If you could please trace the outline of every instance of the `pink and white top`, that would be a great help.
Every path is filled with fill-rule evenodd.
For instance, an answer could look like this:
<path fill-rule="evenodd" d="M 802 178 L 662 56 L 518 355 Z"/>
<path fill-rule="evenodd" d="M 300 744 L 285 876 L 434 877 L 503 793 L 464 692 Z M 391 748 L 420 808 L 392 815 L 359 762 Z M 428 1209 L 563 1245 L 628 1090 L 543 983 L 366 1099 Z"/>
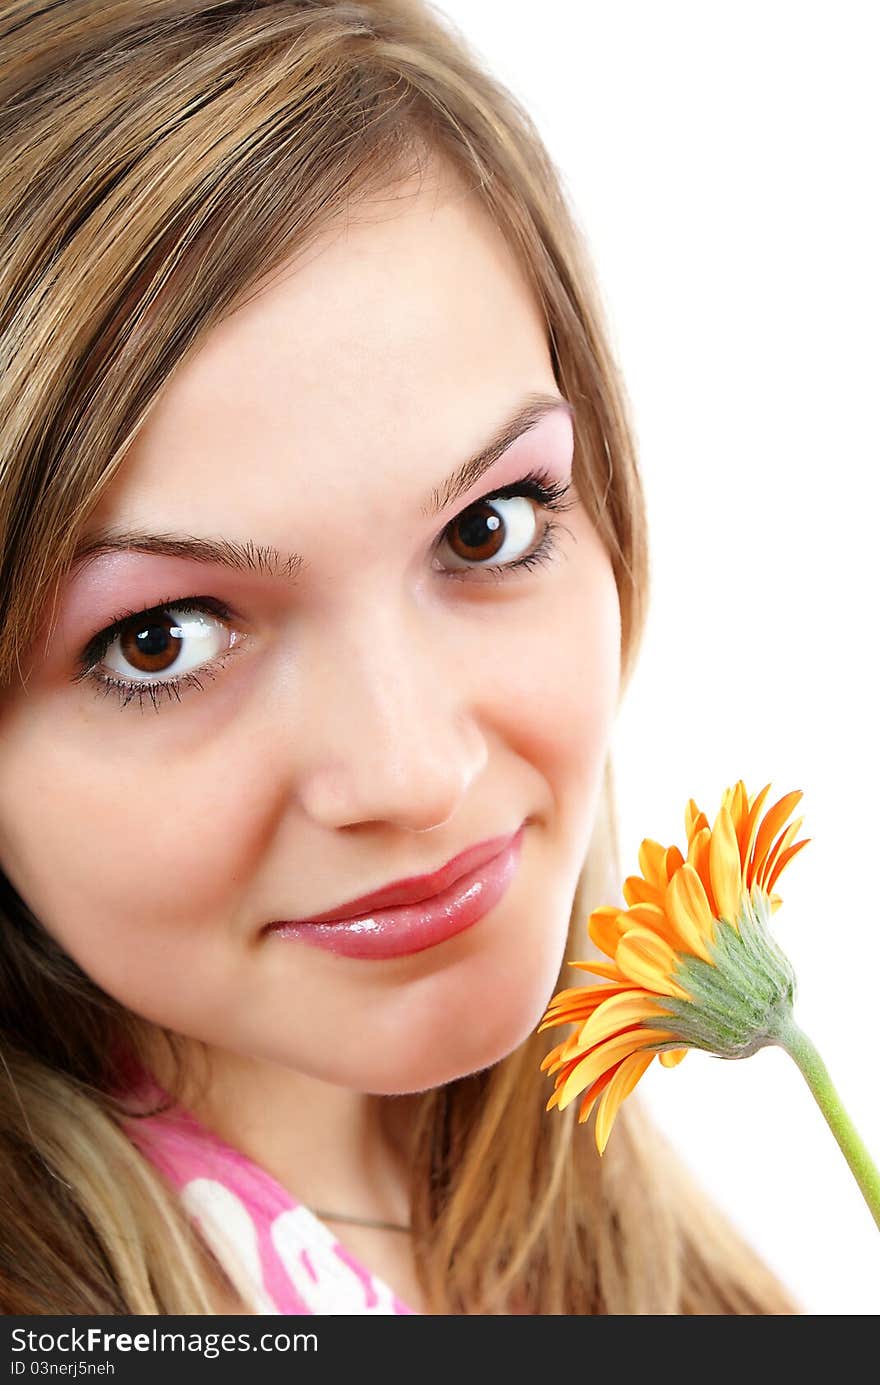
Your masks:
<path fill-rule="evenodd" d="M 191 1219 L 255 1314 L 310 1315 L 413 1314 L 385 1283 L 365 1269 L 318 1218 L 263 1169 L 202 1125 L 191 1112 L 179 1106 L 159 1115 L 128 1119 L 124 1123 L 127 1134 L 150 1162 L 176 1187 Z M 150 1091 L 166 1095 L 154 1083 Z"/>

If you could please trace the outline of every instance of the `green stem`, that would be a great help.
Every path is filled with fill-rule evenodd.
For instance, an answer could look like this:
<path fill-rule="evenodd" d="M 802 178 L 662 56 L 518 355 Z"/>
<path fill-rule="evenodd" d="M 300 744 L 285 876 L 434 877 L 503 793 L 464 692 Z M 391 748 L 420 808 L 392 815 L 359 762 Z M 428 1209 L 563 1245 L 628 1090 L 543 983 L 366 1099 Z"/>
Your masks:
<path fill-rule="evenodd" d="M 842 1104 L 821 1057 L 809 1038 L 795 1024 L 792 1017 L 779 1029 L 777 1041 L 798 1066 L 844 1155 L 876 1223 L 880 1228 L 880 1174 Z"/>

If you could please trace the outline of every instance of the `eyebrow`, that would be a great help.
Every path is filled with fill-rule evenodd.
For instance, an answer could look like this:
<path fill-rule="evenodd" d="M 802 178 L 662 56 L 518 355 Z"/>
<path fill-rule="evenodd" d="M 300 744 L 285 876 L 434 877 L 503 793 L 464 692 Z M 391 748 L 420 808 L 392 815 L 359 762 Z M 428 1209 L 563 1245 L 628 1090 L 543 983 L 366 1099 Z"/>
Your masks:
<path fill-rule="evenodd" d="M 306 561 L 298 554 L 281 554 L 273 547 L 250 540 L 243 541 L 175 534 L 105 528 L 87 535 L 76 549 L 73 562 L 78 565 L 92 557 L 109 552 L 132 551 L 216 564 L 241 572 L 253 572 L 274 577 L 295 577 Z M 549 412 L 562 407 L 573 417 L 574 409 L 562 396 L 534 391 L 527 396 L 514 415 L 501 425 L 489 441 L 459 467 L 438 487 L 433 490 L 421 508 L 421 513 L 427 518 L 435 517 L 468 492 L 490 466 Z"/>

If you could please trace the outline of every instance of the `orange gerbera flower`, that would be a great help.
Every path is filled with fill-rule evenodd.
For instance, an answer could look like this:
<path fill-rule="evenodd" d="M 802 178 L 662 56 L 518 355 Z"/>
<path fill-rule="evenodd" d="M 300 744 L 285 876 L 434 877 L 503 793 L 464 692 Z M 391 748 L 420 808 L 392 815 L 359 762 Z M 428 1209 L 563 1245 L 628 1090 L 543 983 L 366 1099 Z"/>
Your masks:
<path fill-rule="evenodd" d="M 627 877 L 622 888 L 627 908 L 603 905 L 589 915 L 589 936 L 610 962 L 575 962 L 571 965 L 605 979 L 602 983 L 560 991 L 550 1002 L 539 1029 L 574 1022 L 578 1029 L 546 1056 L 541 1069 L 556 1074 L 555 1089 L 546 1107 L 563 1109 L 582 1093 L 578 1121 L 586 1121 L 597 1102 L 595 1137 L 600 1154 L 604 1151 L 617 1111 L 657 1055 L 664 1066 L 675 1066 L 692 1047 L 730 1058 L 745 1057 L 777 1039 L 790 1015 L 796 985 L 792 968 L 769 934 L 766 922 L 783 901 L 772 891 L 782 871 L 809 839 L 794 841 L 803 817 L 780 830 L 803 795 L 797 790 L 786 794 L 761 815 L 770 784 L 750 798 L 742 780 L 725 792 L 713 828 L 691 798 L 685 813 L 687 857 L 674 845 L 666 847 L 651 839 L 643 840 L 639 853 L 640 874 Z"/>

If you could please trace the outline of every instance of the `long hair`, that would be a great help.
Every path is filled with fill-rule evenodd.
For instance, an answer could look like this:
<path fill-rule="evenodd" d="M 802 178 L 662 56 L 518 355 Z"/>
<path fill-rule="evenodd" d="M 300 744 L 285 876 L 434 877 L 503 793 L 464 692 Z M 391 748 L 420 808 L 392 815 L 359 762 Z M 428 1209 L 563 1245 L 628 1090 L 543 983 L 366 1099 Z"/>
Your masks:
<path fill-rule="evenodd" d="M 543 310 L 556 380 L 574 409 L 575 482 L 613 564 L 621 612 L 621 689 L 629 681 L 645 622 L 649 576 L 645 510 L 625 389 L 616 367 L 588 255 L 555 169 L 529 117 L 509 92 L 483 70 L 456 29 L 423 0 L 315 3 L 310 0 L 0 0 L 0 702 L 16 681 L 73 560 L 76 538 L 174 368 L 243 297 L 361 196 L 444 157 L 478 196 L 514 251 Z M 781 1286 L 687 1176 L 631 1097 L 602 1160 L 571 1108 L 548 1116 L 541 1061 L 554 1039 L 534 1033 L 503 1061 L 419 1096 L 410 1193 L 418 1272 L 430 1311 L 437 1314 L 782 1313 L 796 1311 Z M 0 1307 L 8 1314 L 210 1314 L 216 1287 L 232 1288 L 168 1186 L 127 1137 L 118 1093 L 128 1065 L 145 1056 L 142 1023 L 79 970 L 0 875 Z M 619 878 L 611 759 L 573 905 L 566 957 L 583 952 L 589 910 L 610 899 Z M 176 1057 L 177 1035 L 160 1030 Z"/>

